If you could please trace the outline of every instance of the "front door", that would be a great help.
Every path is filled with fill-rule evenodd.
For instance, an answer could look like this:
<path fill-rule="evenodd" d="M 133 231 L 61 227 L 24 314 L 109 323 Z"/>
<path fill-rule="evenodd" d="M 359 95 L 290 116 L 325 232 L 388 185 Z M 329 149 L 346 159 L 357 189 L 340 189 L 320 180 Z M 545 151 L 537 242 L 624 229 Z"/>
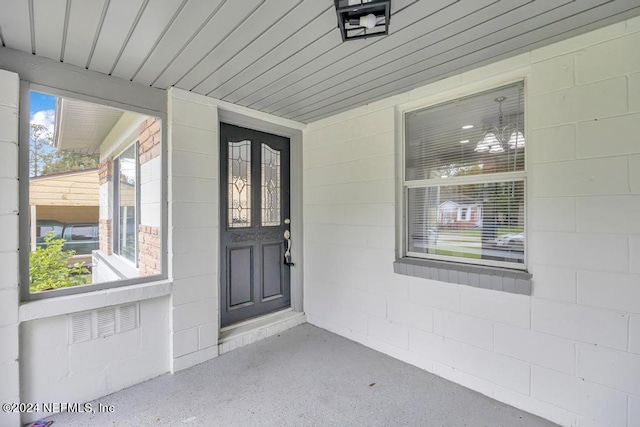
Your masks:
<path fill-rule="evenodd" d="M 290 306 L 290 266 L 285 255 L 288 245 L 285 238 L 285 231 L 289 230 L 290 216 L 290 140 L 286 138 L 222 123 L 220 127 L 221 142 L 220 159 L 221 176 L 220 183 L 221 248 L 220 252 L 221 280 L 220 304 L 222 326 L 282 309 Z"/>

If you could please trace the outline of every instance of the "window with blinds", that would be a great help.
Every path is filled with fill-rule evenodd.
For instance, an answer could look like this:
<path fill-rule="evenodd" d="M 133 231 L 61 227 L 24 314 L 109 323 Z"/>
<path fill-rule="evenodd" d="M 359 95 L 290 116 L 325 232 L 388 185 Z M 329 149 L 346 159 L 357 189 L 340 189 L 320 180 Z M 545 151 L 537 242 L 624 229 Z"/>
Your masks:
<path fill-rule="evenodd" d="M 405 251 L 407 256 L 523 269 L 525 265 L 525 165 L 526 137 L 524 127 L 524 88 L 521 82 L 430 107 L 405 113 L 404 179 L 403 184 L 406 210 Z"/>

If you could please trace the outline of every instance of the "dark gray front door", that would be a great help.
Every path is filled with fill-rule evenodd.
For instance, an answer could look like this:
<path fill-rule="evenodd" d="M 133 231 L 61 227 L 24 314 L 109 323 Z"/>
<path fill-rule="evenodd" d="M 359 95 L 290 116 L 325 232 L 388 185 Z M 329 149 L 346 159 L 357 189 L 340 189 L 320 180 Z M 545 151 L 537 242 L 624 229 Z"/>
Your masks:
<path fill-rule="evenodd" d="M 221 248 L 220 252 L 221 282 L 220 302 L 222 326 L 285 308 L 290 306 L 290 268 L 285 262 L 285 231 L 289 229 L 290 207 L 290 140 L 286 138 L 222 123 L 220 127 L 221 154 L 220 159 L 221 172 L 220 187 Z"/>

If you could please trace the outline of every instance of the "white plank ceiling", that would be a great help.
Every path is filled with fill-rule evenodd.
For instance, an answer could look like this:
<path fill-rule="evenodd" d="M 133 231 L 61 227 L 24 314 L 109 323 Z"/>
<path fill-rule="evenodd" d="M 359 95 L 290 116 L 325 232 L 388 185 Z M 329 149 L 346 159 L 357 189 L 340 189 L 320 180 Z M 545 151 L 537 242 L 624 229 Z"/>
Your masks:
<path fill-rule="evenodd" d="M 3 47 L 19 50 L 162 89 L 173 86 L 298 121 L 307 123 L 506 57 L 626 19 L 640 14 L 640 0 L 392 0 L 392 17 L 389 36 L 343 43 L 338 30 L 333 0 L 0 0 L 0 42 Z"/>

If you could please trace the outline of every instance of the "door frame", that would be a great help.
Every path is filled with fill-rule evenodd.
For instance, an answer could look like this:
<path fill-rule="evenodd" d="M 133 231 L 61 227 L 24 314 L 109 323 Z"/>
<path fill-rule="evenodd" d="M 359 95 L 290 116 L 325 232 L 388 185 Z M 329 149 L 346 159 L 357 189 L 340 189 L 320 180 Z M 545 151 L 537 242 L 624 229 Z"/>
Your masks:
<path fill-rule="evenodd" d="M 252 116 L 218 106 L 218 144 L 220 144 L 220 122 L 290 138 L 290 215 L 291 223 L 290 227 L 292 244 L 291 253 L 295 266 L 290 267 L 291 309 L 296 312 L 303 312 L 303 223 L 303 176 L 303 149 L 302 145 L 304 124 L 292 122 L 288 125 L 289 120 L 281 119 L 276 122 Z M 220 278 L 218 274 L 216 293 L 220 299 Z M 218 312 L 218 325 L 220 325 L 220 312 Z M 218 203 L 224 195 L 220 192 Z M 255 112 L 260 116 L 264 113 Z M 274 120 L 279 118 L 273 116 Z M 220 271 L 220 264 L 217 269 Z"/>

